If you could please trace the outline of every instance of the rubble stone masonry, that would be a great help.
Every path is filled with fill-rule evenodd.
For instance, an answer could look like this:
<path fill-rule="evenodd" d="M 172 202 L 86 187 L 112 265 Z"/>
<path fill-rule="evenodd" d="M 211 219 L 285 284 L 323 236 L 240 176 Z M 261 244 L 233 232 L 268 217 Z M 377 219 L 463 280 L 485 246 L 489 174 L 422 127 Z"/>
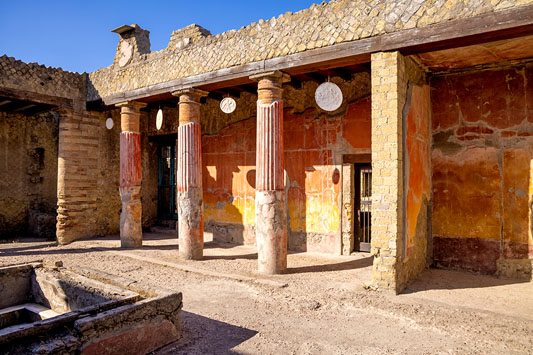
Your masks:
<path fill-rule="evenodd" d="M 469 18 L 480 14 L 533 4 L 533 0 L 430 0 L 399 1 L 379 0 L 337 0 L 313 5 L 309 8 L 295 13 L 288 12 L 268 20 L 260 20 L 238 30 L 231 30 L 214 36 L 201 27 L 193 25 L 173 33 L 169 45 L 161 51 L 142 54 L 134 53 L 134 57 L 129 64 L 121 68 L 116 64 L 96 71 L 90 74 L 88 99 L 93 100 L 132 90 L 221 69 L 283 56 L 332 45 L 404 30 L 423 27 L 448 20 Z"/>

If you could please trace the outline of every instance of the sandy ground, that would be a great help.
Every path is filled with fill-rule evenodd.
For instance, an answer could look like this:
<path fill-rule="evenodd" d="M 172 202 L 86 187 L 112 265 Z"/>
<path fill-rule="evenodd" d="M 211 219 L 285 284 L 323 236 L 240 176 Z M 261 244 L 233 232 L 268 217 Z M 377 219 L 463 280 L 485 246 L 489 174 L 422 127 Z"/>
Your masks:
<path fill-rule="evenodd" d="M 66 246 L 56 246 L 53 242 L 25 239 L 20 241 L 0 244 L 0 266 L 34 260 L 62 261 L 66 267 L 94 269 L 136 280 L 139 284 L 169 288 L 183 293 L 183 339 L 158 350 L 156 354 L 462 354 L 533 354 L 533 282 L 508 280 L 443 270 L 429 269 L 400 296 L 366 289 L 371 277 L 371 258 L 366 254 L 343 257 L 306 253 L 289 254 L 287 274 L 268 277 L 255 274 L 257 256 L 254 247 L 206 243 L 204 261 L 179 261 L 176 239 L 165 233 L 145 233 L 143 249 L 122 250 L 117 236 L 76 242 Z"/>

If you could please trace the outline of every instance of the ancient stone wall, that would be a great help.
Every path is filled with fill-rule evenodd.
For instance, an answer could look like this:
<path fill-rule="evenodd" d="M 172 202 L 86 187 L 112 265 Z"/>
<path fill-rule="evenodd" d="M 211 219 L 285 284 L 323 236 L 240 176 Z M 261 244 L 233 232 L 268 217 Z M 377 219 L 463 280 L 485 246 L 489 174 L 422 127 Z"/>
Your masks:
<path fill-rule="evenodd" d="M 100 173 L 99 168 L 99 134 L 102 120 L 96 112 L 92 114 L 76 112 L 72 110 L 63 110 L 60 112 L 59 133 L 58 164 L 58 199 L 57 238 L 60 243 L 65 244 L 80 238 L 98 236 L 97 211 L 98 180 Z"/>
<path fill-rule="evenodd" d="M 435 263 L 439 266 L 464 269 L 487 274 L 528 277 L 531 272 L 531 263 L 527 258 L 532 256 L 531 224 L 532 176 L 531 162 L 533 157 L 533 64 L 525 62 L 520 65 L 448 74 L 433 78 L 431 82 L 431 95 L 433 107 L 433 148 L 432 152 L 434 204 L 433 211 L 433 249 Z"/>
<path fill-rule="evenodd" d="M 121 201 L 119 193 L 120 157 L 120 109 L 114 109 L 99 115 L 98 126 L 98 168 L 96 210 L 97 225 L 99 230 L 97 235 L 115 234 L 119 234 L 120 221 Z M 113 119 L 114 125 L 110 131 L 105 126 L 105 120 L 110 117 Z"/>
<path fill-rule="evenodd" d="M 4 55 L 0 57 L 0 87 L 42 94 L 50 96 L 85 100 L 85 85 L 86 80 L 85 75 L 72 72 L 64 71 L 60 68 L 47 67 L 36 63 L 25 63 L 12 57 Z"/>
<path fill-rule="evenodd" d="M 48 112 L 30 116 L 0 112 L 0 238 L 11 237 L 37 236 L 50 238 L 55 236 L 57 185 L 59 115 L 55 112 Z"/>
<path fill-rule="evenodd" d="M 434 0 L 430 1 L 418 0 L 414 1 L 364 0 L 355 1 L 347 0 L 337 0 L 323 3 L 295 13 L 287 13 L 266 21 L 262 20 L 237 30 L 232 30 L 214 36 L 199 27 L 191 26 L 174 33 L 168 47 L 160 51 L 139 55 L 135 54 L 129 64 L 121 68 L 117 64 L 101 69 L 90 74 L 88 100 L 94 100 L 119 93 L 225 68 L 306 51 L 313 49 L 408 29 L 423 27 L 448 20 L 469 18 L 484 13 L 532 4 L 533 0 L 506 1 L 502 0 Z"/>
<path fill-rule="evenodd" d="M 404 222 L 403 194 L 404 189 L 403 182 L 403 135 L 402 112 L 407 92 L 407 81 L 405 76 L 404 57 L 398 52 L 382 52 L 372 54 L 372 173 L 372 229 L 371 252 L 374 256 L 372 278 L 375 286 L 399 292 L 401 287 L 398 281 L 398 271 L 401 267 L 402 257 Z"/>

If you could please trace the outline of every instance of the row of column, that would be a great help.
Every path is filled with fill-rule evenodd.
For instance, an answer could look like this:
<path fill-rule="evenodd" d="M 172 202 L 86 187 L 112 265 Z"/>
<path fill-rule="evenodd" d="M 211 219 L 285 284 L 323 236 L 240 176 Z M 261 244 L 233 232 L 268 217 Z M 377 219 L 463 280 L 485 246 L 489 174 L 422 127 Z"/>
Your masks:
<path fill-rule="evenodd" d="M 288 76 L 278 71 L 252 76 L 251 78 L 258 81 L 257 120 L 256 181 L 256 237 L 258 252 L 258 272 L 269 274 L 283 273 L 287 265 L 287 214 L 285 201 L 284 178 L 283 117 L 282 83 L 288 80 Z M 182 258 L 195 260 L 203 258 L 203 208 L 200 109 L 200 99 L 208 93 L 194 88 L 190 88 L 172 93 L 179 98 L 179 121 L 177 147 L 177 194 L 179 253 Z M 142 243 L 142 225 L 141 221 L 142 209 L 140 198 L 141 177 L 140 110 L 144 105 L 138 102 L 126 102 L 118 105 L 121 109 L 120 166 L 120 192 L 122 203 L 120 230 L 121 247 L 140 247 Z"/>

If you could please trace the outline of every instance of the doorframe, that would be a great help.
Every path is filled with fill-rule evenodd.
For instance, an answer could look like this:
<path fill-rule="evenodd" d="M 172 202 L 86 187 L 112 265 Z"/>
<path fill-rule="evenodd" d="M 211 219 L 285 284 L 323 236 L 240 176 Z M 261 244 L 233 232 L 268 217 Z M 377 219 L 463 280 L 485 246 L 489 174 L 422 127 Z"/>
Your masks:
<path fill-rule="evenodd" d="M 355 184 L 355 164 L 371 164 L 371 153 L 361 153 L 357 154 L 343 154 L 342 177 L 342 221 L 341 225 L 342 245 L 342 255 L 349 255 L 356 250 L 356 237 L 355 224 L 356 212 L 357 210 L 355 204 L 357 190 Z"/>

